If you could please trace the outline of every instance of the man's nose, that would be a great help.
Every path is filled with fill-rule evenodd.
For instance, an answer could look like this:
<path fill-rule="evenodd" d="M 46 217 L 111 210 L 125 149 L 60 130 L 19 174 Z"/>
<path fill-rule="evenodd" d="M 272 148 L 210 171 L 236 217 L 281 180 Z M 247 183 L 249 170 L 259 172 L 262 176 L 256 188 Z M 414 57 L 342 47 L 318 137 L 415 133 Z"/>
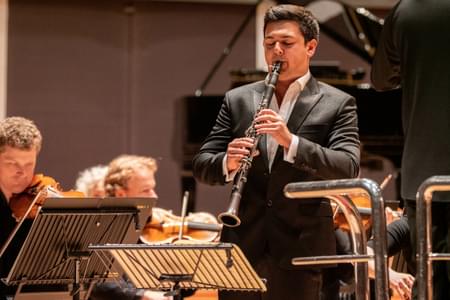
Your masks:
<path fill-rule="evenodd" d="M 150 197 L 157 198 L 158 196 L 155 190 L 152 189 L 150 192 Z"/>
<path fill-rule="evenodd" d="M 283 50 L 281 46 L 280 42 L 276 42 L 274 48 L 274 53 L 277 55 L 281 55 L 283 54 Z"/>
<path fill-rule="evenodd" d="M 24 174 L 25 167 L 24 169 L 22 166 L 18 165 L 17 164 L 15 168 L 16 174 L 20 174 L 20 175 Z"/>

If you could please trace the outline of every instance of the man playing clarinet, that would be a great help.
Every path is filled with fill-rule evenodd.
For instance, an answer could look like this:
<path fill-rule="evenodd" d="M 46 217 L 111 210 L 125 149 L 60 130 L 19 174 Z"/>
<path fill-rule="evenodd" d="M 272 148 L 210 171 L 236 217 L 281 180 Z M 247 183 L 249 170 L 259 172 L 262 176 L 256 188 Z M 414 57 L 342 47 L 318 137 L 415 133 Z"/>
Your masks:
<path fill-rule="evenodd" d="M 266 12 L 264 20 L 264 43 L 265 59 L 269 69 L 277 62 L 281 62 L 281 69 L 270 104 L 265 108 L 257 110 L 267 87 L 263 81 L 242 86 L 227 92 L 215 124 L 194 160 L 194 176 L 199 180 L 208 184 L 225 184 L 239 179 L 242 162 L 253 155 L 252 165 L 246 177 L 237 214 L 241 224 L 234 228 L 224 227 L 221 240 L 239 245 L 259 275 L 267 280 L 267 293 L 250 293 L 220 292 L 220 299 L 319 299 L 322 275 L 321 267 L 299 267 L 291 265 L 291 258 L 301 256 L 335 255 L 335 242 L 332 213 L 329 201 L 325 199 L 307 199 L 299 200 L 287 199 L 282 192 L 287 183 L 294 182 L 357 177 L 359 170 L 359 142 L 355 98 L 330 86 L 315 80 L 310 74 L 309 64 L 319 42 L 319 26 L 312 14 L 301 6 L 291 5 L 279 5 L 271 8 Z M 250 153 L 256 136 L 244 134 L 253 123 L 258 137 L 257 151 Z"/>

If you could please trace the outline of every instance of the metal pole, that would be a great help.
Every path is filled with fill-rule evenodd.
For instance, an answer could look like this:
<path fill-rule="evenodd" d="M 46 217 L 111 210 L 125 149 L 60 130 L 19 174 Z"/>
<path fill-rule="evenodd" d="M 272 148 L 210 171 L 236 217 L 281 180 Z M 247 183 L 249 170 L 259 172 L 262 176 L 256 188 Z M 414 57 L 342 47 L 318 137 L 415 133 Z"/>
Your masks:
<path fill-rule="evenodd" d="M 386 231 L 386 225 L 384 209 L 384 204 L 378 184 L 371 180 L 367 179 L 344 179 L 340 180 L 319 181 L 295 183 L 287 184 L 284 190 L 286 197 L 295 198 L 327 198 L 336 202 L 343 211 L 349 223 L 352 233 L 354 250 L 357 254 L 367 254 L 366 243 L 366 238 L 357 209 L 351 201 L 345 199 L 345 196 L 353 194 L 362 194 L 368 196 L 372 202 L 373 232 L 375 237 L 374 242 L 375 264 L 375 274 L 376 300 L 385 300 L 389 299 L 388 273 L 387 260 Z M 356 264 L 355 271 L 355 276 L 357 280 L 356 295 L 357 299 L 368 299 L 368 279 L 367 264 Z"/>
<path fill-rule="evenodd" d="M 417 207 L 416 211 L 417 217 L 417 224 L 416 228 L 418 245 L 417 246 L 417 272 L 416 279 L 418 287 L 418 299 L 423 300 L 431 300 L 433 297 L 432 274 L 432 260 L 444 260 L 442 256 L 432 254 L 432 236 L 431 231 L 432 227 L 431 206 L 432 199 L 434 191 L 450 191 L 450 176 L 433 176 L 424 181 L 420 186 L 417 193 Z"/>

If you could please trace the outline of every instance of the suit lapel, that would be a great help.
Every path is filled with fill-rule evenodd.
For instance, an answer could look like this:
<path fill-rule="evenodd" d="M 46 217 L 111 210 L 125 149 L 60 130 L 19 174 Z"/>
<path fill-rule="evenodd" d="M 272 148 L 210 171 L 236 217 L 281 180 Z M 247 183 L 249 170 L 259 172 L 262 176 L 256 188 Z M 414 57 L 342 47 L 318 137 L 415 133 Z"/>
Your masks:
<path fill-rule="evenodd" d="M 318 102 L 322 95 L 319 89 L 317 82 L 313 77 L 308 82 L 303 90 L 298 97 L 290 116 L 287 125 L 288 128 L 291 133 L 296 133 L 302 125 L 309 114 L 313 108 Z M 274 160 L 273 165 L 280 159 L 282 159 L 283 155 L 283 149 L 279 146 Z"/>
<path fill-rule="evenodd" d="M 291 133 L 297 132 L 298 130 L 304 122 L 306 118 L 309 114 L 312 109 L 317 103 L 322 96 L 322 94 L 319 90 L 317 82 L 314 78 L 311 78 L 301 93 L 298 98 L 288 121 L 287 125 Z"/>

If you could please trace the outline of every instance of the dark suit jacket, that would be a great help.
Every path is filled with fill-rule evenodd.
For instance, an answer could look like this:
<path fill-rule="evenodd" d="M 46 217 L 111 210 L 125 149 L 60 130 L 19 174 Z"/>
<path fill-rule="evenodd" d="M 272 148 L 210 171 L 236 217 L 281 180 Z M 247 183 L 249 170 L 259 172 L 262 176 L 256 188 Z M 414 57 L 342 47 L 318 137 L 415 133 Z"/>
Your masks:
<path fill-rule="evenodd" d="M 415 200 L 419 185 L 427 178 L 434 175 L 450 175 L 450 40 L 449 36 L 450 28 L 450 0 L 401 0 L 386 18 L 372 68 L 372 81 L 376 89 L 382 90 L 391 89 L 401 85 L 403 94 L 402 105 L 402 119 L 405 138 L 405 143 L 402 163 L 401 190 L 403 199 Z"/>
<path fill-rule="evenodd" d="M 356 108 L 354 98 L 328 85 L 318 82 L 312 78 L 307 84 L 296 103 L 288 122 L 288 129 L 299 137 L 299 144 L 294 165 L 283 160 L 283 148 L 279 147 L 270 172 L 269 171 L 265 137 L 263 136 L 258 147 L 261 154 L 254 158 L 242 196 L 239 214 L 242 224 L 235 229 L 223 228 L 222 240 L 237 243 L 254 265 L 267 253 L 286 268 L 291 268 L 291 258 L 298 256 L 331 255 L 335 253 L 335 239 L 333 231 L 331 211 L 328 200 L 322 199 L 296 200 L 284 198 L 283 189 L 287 183 L 305 181 L 356 177 L 359 170 L 359 145 Z M 222 167 L 222 163 L 228 143 L 234 138 L 243 137 L 251 122 L 261 100 L 264 89 L 264 82 L 258 82 L 231 90 L 226 95 L 215 125 L 193 161 L 195 177 L 201 181 L 210 184 L 225 184 Z"/>
<path fill-rule="evenodd" d="M 31 227 L 31 221 L 25 220 L 21 227 L 16 234 L 3 255 L 0 259 L 0 278 L 6 278 L 8 275 L 11 269 Z M 0 191 L 0 246 L 3 246 L 16 225 L 16 220 L 12 216 L 12 212 L 2 191 Z M 0 300 L 5 299 L 6 295 L 13 295 L 15 292 L 16 286 L 7 286 L 2 282 L 0 282 Z"/>

